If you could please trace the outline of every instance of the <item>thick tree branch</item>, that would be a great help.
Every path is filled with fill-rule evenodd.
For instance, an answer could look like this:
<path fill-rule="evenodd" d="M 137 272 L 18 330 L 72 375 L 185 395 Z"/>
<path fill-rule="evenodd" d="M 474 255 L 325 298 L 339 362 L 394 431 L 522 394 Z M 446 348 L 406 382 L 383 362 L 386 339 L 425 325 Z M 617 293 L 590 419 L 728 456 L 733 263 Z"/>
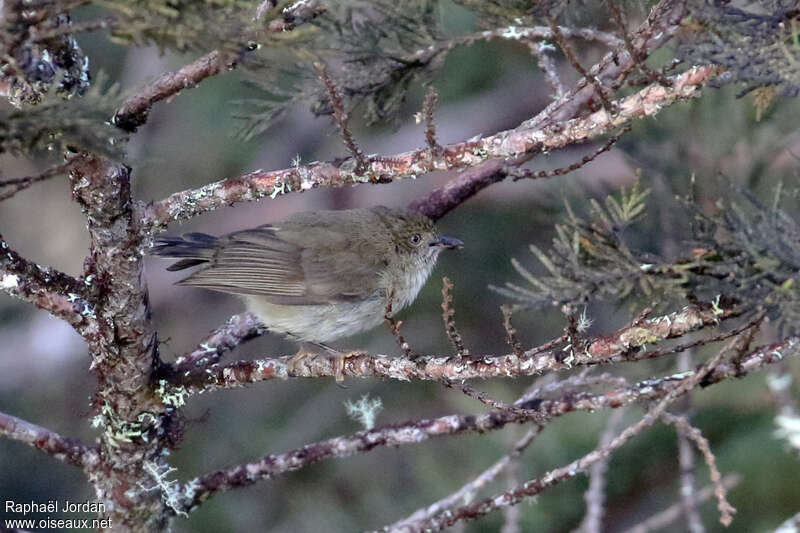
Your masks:
<path fill-rule="evenodd" d="M 0 434 L 10 439 L 25 443 L 44 452 L 58 460 L 78 466 L 85 467 L 98 462 L 98 451 L 96 447 L 86 445 L 79 440 L 62 436 L 52 431 L 10 415 L 0 412 Z"/>
<path fill-rule="evenodd" d="M 96 312 L 101 328 L 100 341 L 89 347 L 93 368 L 97 377 L 98 387 L 93 403 L 97 413 L 92 424 L 100 429 L 101 462 L 87 469 L 87 476 L 95 488 L 97 500 L 103 503 L 105 511 L 99 517 L 111 519 L 114 528 L 139 531 L 162 530 L 168 518 L 168 498 L 162 498 L 161 492 L 145 489 L 154 485 L 153 473 L 165 470 L 164 450 L 173 445 L 178 427 L 171 409 L 153 390 L 155 370 L 158 364 L 157 337 L 151 320 L 147 289 L 143 276 L 143 236 L 131 192 L 130 169 L 94 155 L 82 153 L 77 156 L 70 175 L 73 197 L 85 213 L 90 241 L 90 253 L 85 262 L 86 280 L 90 280 L 90 291 L 98 303 Z"/>
<path fill-rule="evenodd" d="M 616 408 L 648 400 L 674 399 L 698 384 L 704 387 L 727 379 L 738 378 L 800 353 L 800 337 L 791 337 L 781 342 L 755 349 L 741 358 L 739 363 L 719 363 L 718 358 L 722 350 L 710 361 L 713 365 L 703 365 L 699 369 L 665 377 L 646 380 L 629 387 L 623 387 L 603 394 L 573 393 L 554 399 L 535 398 L 518 405 L 523 409 L 500 411 L 495 410 L 479 415 L 452 415 L 381 427 L 347 436 L 336 437 L 304 446 L 286 453 L 269 455 L 255 462 L 230 467 L 191 480 L 185 487 L 184 510 L 189 511 L 218 492 L 245 486 L 311 465 L 324 459 L 344 457 L 383 446 L 396 446 L 427 441 L 431 438 L 464 433 L 484 432 L 499 429 L 511 423 L 525 423 L 534 418 L 539 424 L 574 411 L 594 411 L 607 408 Z M 582 459 L 582 468 L 587 468 L 596 462 Z M 657 418 L 661 413 L 653 410 L 646 416 Z"/>
<path fill-rule="evenodd" d="M 516 128 L 478 139 L 443 146 L 442 156 L 434 157 L 428 148 L 402 153 L 392 157 L 371 156 L 367 158 L 365 171 L 358 172 L 355 158 L 325 162 L 319 162 L 269 172 L 260 170 L 240 177 L 215 182 L 197 189 L 178 192 L 150 206 L 144 213 L 144 223 L 160 230 L 171 221 L 184 220 L 238 202 L 259 200 L 267 196 L 273 197 L 320 187 L 340 187 L 345 185 L 363 183 L 380 183 L 409 178 L 437 170 L 448 170 L 475 167 L 484 163 L 496 165 L 501 168 L 502 163 L 485 163 L 489 160 L 515 158 L 558 149 L 573 144 L 587 141 L 624 127 L 635 120 L 656 114 L 662 109 L 678 101 L 699 96 L 699 89 L 714 77 L 715 69 L 708 67 L 696 67 L 673 78 L 673 87 L 651 85 L 634 94 L 614 102 L 617 113 L 612 115 L 604 110 L 541 129 Z M 450 195 L 438 204 L 425 207 L 423 212 L 435 220 L 454 206 L 452 202 L 462 202 L 483 187 L 475 187 L 467 194 Z"/>

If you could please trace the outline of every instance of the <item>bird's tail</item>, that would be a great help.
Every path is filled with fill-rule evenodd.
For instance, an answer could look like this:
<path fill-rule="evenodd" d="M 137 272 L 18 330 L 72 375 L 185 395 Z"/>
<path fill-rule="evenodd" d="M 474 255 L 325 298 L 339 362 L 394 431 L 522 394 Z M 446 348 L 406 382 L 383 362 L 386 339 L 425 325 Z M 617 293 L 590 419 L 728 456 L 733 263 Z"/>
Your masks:
<path fill-rule="evenodd" d="M 180 237 L 166 237 L 157 239 L 151 251 L 152 255 L 167 257 L 184 258 L 167 268 L 168 272 L 181 270 L 212 261 L 216 250 L 217 238 L 203 233 L 188 233 Z"/>

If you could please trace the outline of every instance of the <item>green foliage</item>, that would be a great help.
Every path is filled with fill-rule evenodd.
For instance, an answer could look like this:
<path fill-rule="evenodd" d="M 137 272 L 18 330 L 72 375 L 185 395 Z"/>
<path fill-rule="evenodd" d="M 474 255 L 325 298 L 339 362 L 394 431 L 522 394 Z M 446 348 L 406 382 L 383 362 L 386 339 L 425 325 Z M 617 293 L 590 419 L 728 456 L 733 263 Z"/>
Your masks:
<path fill-rule="evenodd" d="M 693 64 L 713 63 L 726 69 L 720 81 L 736 81 L 746 84 L 746 91 L 765 86 L 775 86 L 785 95 L 796 96 L 800 90 L 800 15 L 797 9 L 797 3 L 778 0 L 767 0 L 742 6 L 725 2 L 711 2 L 703 0 L 692 0 L 689 4 L 693 19 L 687 28 L 693 36 L 679 47 L 679 54 Z"/>
<path fill-rule="evenodd" d="M 0 108 L 0 153 L 7 152 L 14 154 L 49 151 L 59 154 L 65 150 L 83 149 L 121 158 L 122 150 L 121 144 L 126 140 L 126 134 L 108 122 L 120 100 L 120 92 L 117 84 L 108 86 L 105 76 L 100 74 L 83 96 L 64 99 L 54 86 L 44 94 L 40 103 L 36 105 L 25 104 L 18 108 Z"/>
<path fill-rule="evenodd" d="M 112 38 L 126 44 L 132 43 L 138 45 L 156 44 L 162 49 L 206 51 L 220 47 L 245 46 L 248 31 L 254 28 L 254 14 L 257 3 L 252 0 L 99 0 L 94 3 L 106 8 L 113 13 L 118 20 L 112 32 Z"/>
<path fill-rule="evenodd" d="M 703 250 L 703 269 L 700 273 L 708 290 L 738 298 L 753 307 L 764 306 L 770 310 L 780 330 L 794 333 L 800 330 L 800 224 L 798 205 L 791 210 L 781 209 L 782 201 L 797 203 L 797 198 L 784 198 L 782 187 L 778 187 L 772 205 L 764 205 L 748 189 L 732 186 L 738 194 L 738 201 L 721 204 L 717 213 L 709 217 L 695 208 L 694 242 L 695 250 Z"/>
<path fill-rule="evenodd" d="M 566 222 L 557 226 L 552 248 L 546 252 L 532 245 L 531 251 L 547 272 L 543 275 L 534 274 L 514 258 L 511 264 L 530 286 L 525 287 L 512 283 L 493 290 L 519 302 L 522 307 L 539 307 L 550 304 L 578 304 L 594 299 L 607 299 L 621 302 L 634 297 L 658 300 L 660 305 L 700 298 L 708 301 L 723 297 L 739 301 L 747 308 L 766 308 L 782 330 L 798 331 L 800 323 L 800 290 L 798 286 L 800 267 L 800 220 L 780 207 L 783 194 L 779 188 L 772 206 L 763 205 L 746 190 L 733 187 L 739 194 L 736 201 L 718 202 L 716 213 L 709 215 L 702 212 L 695 201 L 686 198 L 684 207 L 693 221 L 691 236 L 684 244 L 684 251 L 677 260 L 667 261 L 628 246 L 623 238 L 626 229 L 645 214 L 648 191 L 640 189 L 638 184 L 629 190 L 623 190 L 619 198 L 609 196 L 603 204 L 590 200 L 590 217 L 584 221 L 568 205 Z"/>
<path fill-rule="evenodd" d="M 259 101 L 253 99 L 242 102 L 254 111 L 241 114 L 247 121 L 243 131 L 247 137 L 261 133 L 288 110 L 301 102 L 309 102 L 314 113 L 318 115 L 332 114 L 329 97 L 311 65 L 313 59 L 332 64 L 331 74 L 349 110 L 364 103 L 364 118 L 371 124 L 386 120 L 396 123 L 403 103 L 412 83 L 428 83 L 441 67 L 446 50 L 446 41 L 439 27 L 436 0 L 416 0 L 407 2 L 351 0 L 330 5 L 327 11 L 312 23 L 319 29 L 307 37 L 298 53 L 299 61 L 279 69 L 280 76 L 272 74 L 265 79 L 259 70 L 250 80 L 263 91 Z M 286 52 L 273 51 L 273 56 Z M 286 79 L 293 80 L 288 88 Z"/>
<path fill-rule="evenodd" d="M 532 2 L 528 0 L 453 0 L 458 4 L 474 12 L 480 16 L 482 25 L 498 25 L 510 23 L 516 19 L 523 20 L 529 18 Z M 543 2 L 534 2 L 538 4 Z M 540 6 L 535 7 L 537 10 Z"/>
<path fill-rule="evenodd" d="M 526 307 L 531 306 L 538 307 L 549 304 L 565 304 L 585 302 L 592 297 L 611 297 L 623 300 L 638 286 L 645 294 L 651 295 L 658 289 L 666 290 L 675 282 L 666 279 L 666 286 L 656 287 L 652 274 L 653 265 L 645 260 L 645 255 L 631 250 L 622 239 L 623 231 L 638 219 L 644 211 L 649 190 L 642 190 L 637 182 L 631 189 L 622 191 L 619 199 L 609 195 L 603 205 L 592 199 L 590 203 L 591 219 L 584 220 L 567 204 L 567 221 L 555 227 L 556 233 L 551 251 L 546 252 L 531 244 L 530 249 L 548 273 L 544 276 L 533 274 L 516 259 L 512 259 L 512 265 L 531 286 L 527 288 L 508 282 L 505 287 L 491 287 L 496 291 L 521 303 Z"/>

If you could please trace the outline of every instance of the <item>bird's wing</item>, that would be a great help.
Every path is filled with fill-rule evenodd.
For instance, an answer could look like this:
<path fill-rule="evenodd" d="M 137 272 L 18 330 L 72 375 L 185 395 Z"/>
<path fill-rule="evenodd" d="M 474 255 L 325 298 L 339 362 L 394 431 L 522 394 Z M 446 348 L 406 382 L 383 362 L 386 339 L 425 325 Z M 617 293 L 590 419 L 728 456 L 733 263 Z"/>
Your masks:
<path fill-rule="evenodd" d="M 239 294 L 258 295 L 275 304 L 296 305 L 322 304 L 359 300 L 374 294 L 379 288 L 380 273 L 386 262 L 367 246 L 354 249 L 348 241 L 348 232 L 326 230 L 312 227 L 300 230 L 289 224 L 279 227 L 269 225 L 230 234 L 219 239 L 216 252 L 206 268 L 199 270 L 180 282 L 180 284 Z"/>

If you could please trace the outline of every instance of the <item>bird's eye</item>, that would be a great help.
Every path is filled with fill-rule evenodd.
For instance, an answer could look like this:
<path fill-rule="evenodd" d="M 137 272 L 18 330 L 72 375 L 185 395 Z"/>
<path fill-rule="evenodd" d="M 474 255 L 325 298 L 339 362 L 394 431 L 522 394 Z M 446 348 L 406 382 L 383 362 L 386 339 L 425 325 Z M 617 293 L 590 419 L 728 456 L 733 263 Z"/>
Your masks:
<path fill-rule="evenodd" d="M 415 234 L 411 236 L 410 240 L 412 244 L 416 246 L 420 244 L 422 240 L 422 238 L 420 234 Z"/>

